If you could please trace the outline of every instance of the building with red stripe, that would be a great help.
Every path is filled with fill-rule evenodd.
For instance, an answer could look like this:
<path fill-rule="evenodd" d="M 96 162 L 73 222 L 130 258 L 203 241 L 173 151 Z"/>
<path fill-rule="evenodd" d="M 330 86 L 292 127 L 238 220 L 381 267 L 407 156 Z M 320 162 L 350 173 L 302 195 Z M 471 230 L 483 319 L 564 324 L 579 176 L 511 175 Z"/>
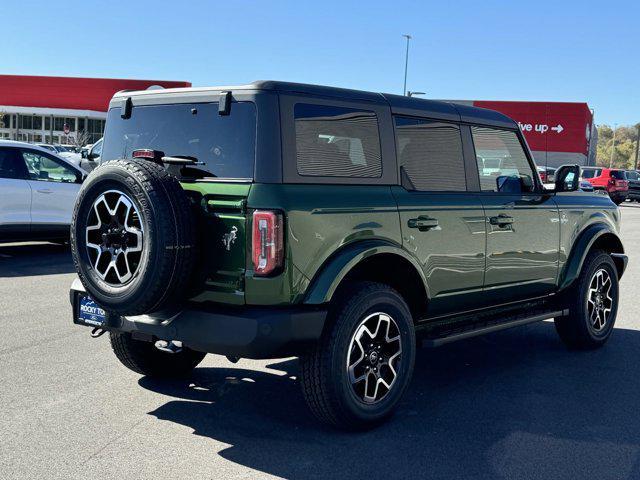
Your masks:
<path fill-rule="evenodd" d="M 9 139 L 34 142 L 74 144 L 79 132 L 87 132 L 87 143 L 93 143 L 102 137 L 109 101 L 116 92 L 122 90 L 142 90 L 155 87 L 170 88 L 191 86 L 191 82 L 179 81 L 86 78 L 32 76 L 0 75 L 0 139 Z"/>

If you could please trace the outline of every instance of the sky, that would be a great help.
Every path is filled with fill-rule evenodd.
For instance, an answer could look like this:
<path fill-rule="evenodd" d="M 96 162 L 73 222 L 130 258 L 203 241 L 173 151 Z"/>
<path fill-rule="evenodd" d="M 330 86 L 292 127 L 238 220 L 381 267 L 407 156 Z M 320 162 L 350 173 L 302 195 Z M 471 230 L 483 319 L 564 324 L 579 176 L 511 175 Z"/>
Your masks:
<path fill-rule="evenodd" d="M 446 99 L 557 101 L 587 102 L 595 112 L 596 124 L 634 124 L 640 121 L 640 2 L 622 0 L 617 2 L 484 0 L 396 1 L 225 1 L 86 1 L 67 0 L 59 1 L 0 0 L 0 34 L 4 47 L 0 55 L 0 74 L 128 78 L 190 81 L 195 86 L 240 84 L 260 79 L 284 80 L 402 94 L 405 58 L 405 34 L 411 34 L 407 89 L 426 93 L 425 98 Z"/>

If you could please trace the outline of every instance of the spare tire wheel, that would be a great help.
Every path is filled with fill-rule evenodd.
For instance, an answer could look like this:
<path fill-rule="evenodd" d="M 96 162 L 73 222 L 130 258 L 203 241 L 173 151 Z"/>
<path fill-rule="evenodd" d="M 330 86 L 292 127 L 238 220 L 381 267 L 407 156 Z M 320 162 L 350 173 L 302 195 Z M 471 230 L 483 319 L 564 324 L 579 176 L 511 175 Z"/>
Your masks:
<path fill-rule="evenodd" d="M 172 307 L 182 300 L 188 288 L 188 281 L 194 263 L 195 249 L 194 218 L 188 198 L 177 179 L 158 164 L 149 161 L 124 159 L 107 162 L 97 167 L 84 182 L 76 200 L 71 227 L 71 246 L 75 268 L 84 287 L 95 301 L 106 309 L 122 315 L 139 315 Z"/>

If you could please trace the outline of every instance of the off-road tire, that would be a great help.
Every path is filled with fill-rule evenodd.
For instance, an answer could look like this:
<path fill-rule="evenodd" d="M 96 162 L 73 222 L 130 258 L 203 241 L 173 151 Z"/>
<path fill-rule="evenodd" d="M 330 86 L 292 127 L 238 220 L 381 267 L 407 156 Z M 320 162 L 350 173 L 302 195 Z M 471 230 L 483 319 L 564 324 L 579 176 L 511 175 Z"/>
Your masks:
<path fill-rule="evenodd" d="M 360 430 L 374 427 L 389 417 L 393 412 L 410 382 L 414 365 L 416 344 L 413 320 L 409 309 L 401 295 L 387 285 L 370 282 L 356 282 L 341 292 L 332 304 L 322 337 L 313 350 L 300 358 L 300 372 L 303 395 L 311 411 L 319 421 L 339 429 L 348 430 Z M 382 312 L 388 314 L 396 321 L 401 338 L 402 354 L 400 358 L 396 380 L 391 389 L 378 403 L 367 404 L 357 397 L 352 389 L 346 366 L 351 340 L 361 320 L 373 312 Z"/>
<path fill-rule="evenodd" d="M 609 338 L 613 330 L 616 318 L 619 300 L 619 291 L 617 270 L 614 262 L 610 254 L 601 250 L 594 250 L 588 254 L 585 260 L 579 277 L 575 280 L 575 284 L 566 295 L 566 303 L 569 309 L 569 315 L 555 318 L 554 322 L 558 335 L 568 348 L 586 350 L 602 347 Z M 593 326 L 588 314 L 587 297 L 593 276 L 602 268 L 608 273 L 612 283 L 611 290 L 611 295 L 613 299 L 613 305 L 605 326 L 599 331 Z"/>
<path fill-rule="evenodd" d="M 194 266 L 196 253 L 196 239 L 194 215 L 188 198 L 177 179 L 158 164 L 144 160 L 123 160 L 108 161 L 95 168 L 86 179 L 78 195 L 73 214 L 71 229 L 71 248 L 76 271 L 88 294 L 105 309 L 123 315 L 138 315 L 174 307 L 184 299 L 190 286 L 189 280 Z M 123 285 L 109 284 L 101 278 L 91 264 L 88 251 L 86 237 L 89 214 L 99 196 L 109 190 L 123 192 L 132 202 L 140 213 L 140 222 L 144 229 L 142 241 L 142 255 L 138 269 L 132 279 Z"/>
<path fill-rule="evenodd" d="M 188 376 L 192 371 L 205 357 L 206 353 L 198 352 L 185 347 L 179 353 L 169 353 L 158 350 L 153 343 L 133 339 L 130 333 L 116 332 L 110 332 L 110 340 L 113 351 L 120 362 L 129 369 L 135 372 L 146 376 L 160 378 L 178 378 Z"/>

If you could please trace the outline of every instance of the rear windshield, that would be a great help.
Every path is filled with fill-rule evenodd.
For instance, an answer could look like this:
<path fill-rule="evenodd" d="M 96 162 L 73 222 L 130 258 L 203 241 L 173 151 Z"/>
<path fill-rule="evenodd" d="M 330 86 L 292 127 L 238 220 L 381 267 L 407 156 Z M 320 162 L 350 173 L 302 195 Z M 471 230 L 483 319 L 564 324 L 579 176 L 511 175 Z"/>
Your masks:
<path fill-rule="evenodd" d="M 614 170 L 610 172 L 610 177 L 613 178 L 617 179 L 624 180 L 626 179 L 625 174 L 625 172 L 620 170 Z"/>
<path fill-rule="evenodd" d="M 640 176 L 639 176 L 638 172 L 632 171 L 627 171 L 626 173 L 626 177 L 627 179 L 636 181 L 638 180 Z"/>
<path fill-rule="evenodd" d="M 106 161 L 121 158 L 131 158 L 135 149 L 151 149 L 161 151 L 166 156 L 190 156 L 205 164 L 196 167 L 205 170 L 211 177 L 253 179 L 255 155 L 256 123 L 256 115 L 255 104 L 248 102 L 233 103 L 229 115 L 218 115 L 218 103 L 183 104 L 136 106 L 132 109 L 131 117 L 127 119 L 121 118 L 121 108 L 117 107 L 111 109 L 108 113 L 101 161 Z"/>

